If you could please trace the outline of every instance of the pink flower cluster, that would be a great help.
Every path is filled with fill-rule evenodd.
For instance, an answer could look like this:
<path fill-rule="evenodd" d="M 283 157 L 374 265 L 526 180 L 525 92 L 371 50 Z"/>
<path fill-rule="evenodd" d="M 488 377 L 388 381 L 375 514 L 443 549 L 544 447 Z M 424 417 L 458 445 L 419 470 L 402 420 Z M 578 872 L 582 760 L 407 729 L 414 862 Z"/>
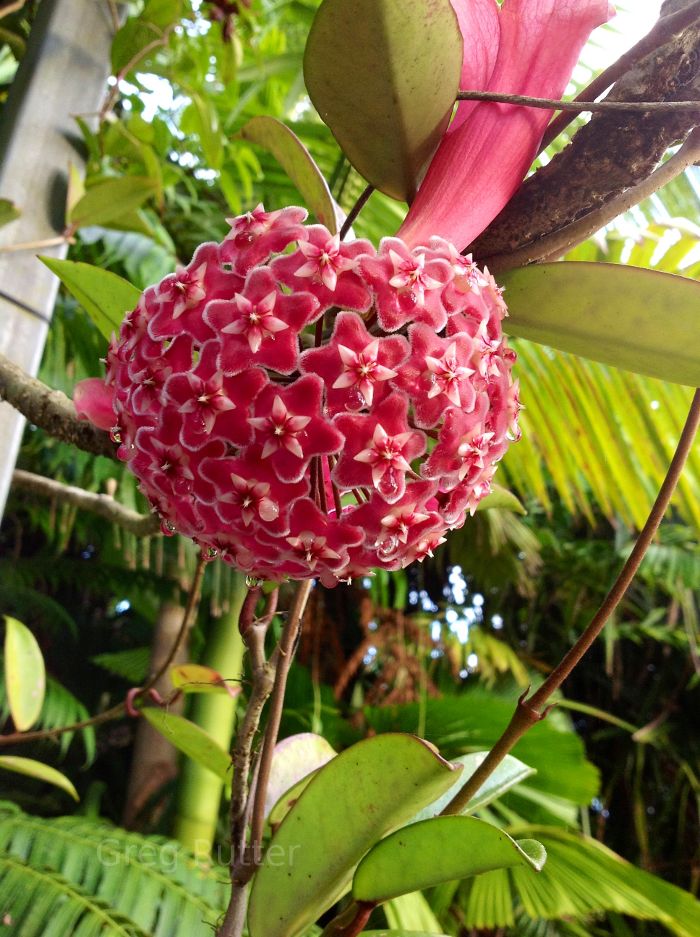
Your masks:
<path fill-rule="evenodd" d="M 120 457 L 126 461 L 169 532 L 178 531 L 250 575 L 267 579 L 319 577 L 328 586 L 378 567 L 395 570 L 432 553 L 448 529 L 460 526 L 490 489 L 491 479 L 510 439 L 517 438 L 518 395 L 510 374 L 514 356 L 504 341 L 500 325 L 507 309 L 493 279 L 440 237 L 413 249 L 397 238 L 385 238 L 377 251 L 367 240 L 342 243 L 322 225 L 305 225 L 306 212 L 294 207 L 267 213 L 260 207 L 235 219 L 224 242 L 200 245 L 189 265 L 145 291 L 136 309 L 127 316 L 108 353 L 106 384 Z M 95 421 L 96 402 L 83 395 L 82 410 Z"/>

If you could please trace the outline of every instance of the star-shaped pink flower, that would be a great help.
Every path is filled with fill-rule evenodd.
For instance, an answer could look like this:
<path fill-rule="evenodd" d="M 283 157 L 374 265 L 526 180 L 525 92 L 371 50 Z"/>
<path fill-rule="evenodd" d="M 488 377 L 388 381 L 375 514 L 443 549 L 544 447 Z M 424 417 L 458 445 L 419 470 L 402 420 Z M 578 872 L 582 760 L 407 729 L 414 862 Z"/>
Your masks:
<path fill-rule="evenodd" d="M 425 325 L 417 324 L 409 328 L 409 338 L 411 346 L 411 356 L 401 369 L 394 383 L 408 393 L 413 404 L 415 424 L 426 429 L 435 426 L 448 406 L 457 406 L 469 412 L 473 407 L 476 397 L 476 391 L 472 377 L 476 370 L 470 366 L 474 351 L 472 339 L 465 333 L 458 333 L 443 340 Z"/>
<path fill-rule="evenodd" d="M 346 438 L 340 458 L 331 475 L 340 489 L 368 488 L 377 490 L 387 503 L 393 503 L 403 496 L 406 483 L 406 473 L 411 471 L 410 462 L 424 452 L 426 444 L 424 434 L 409 427 L 407 420 L 408 402 L 404 395 L 394 392 L 380 403 L 367 415 L 340 414 L 333 421 Z"/>
<path fill-rule="evenodd" d="M 363 255 L 373 256 L 375 252 L 371 242 L 361 239 L 342 244 L 338 235 L 333 235 L 322 225 L 312 225 L 305 228 L 307 239 L 298 241 L 298 248 L 295 252 L 275 258 L 270 265 L 281 282 L 296 290 L 307 290 L 316 296 L 324 310 L 333 306 L 362 311 L 369 309 L 372 297 L 369 289 L 358 274 L 358 260 Z"/>
<path fill-rule="evenodd" d="M 265 212 L 263 205 L 259 204 L 255 209 L 229 220 L 232 229 L 221 246 L 222 259 L 232 264 L 235 271 L 240 274 L 246 274 L 252 267 L 266 262 L 272 253 L 283 251 L 293 242 L 305 238 L 305 228 L 303 223 L 308 213 L 303 209 L 295 207 L 288 207 L 277 211 Z"/>
<path fill-rule="evenodd" d="M 338 452 L 343 447 L 344 440 L 342 434 L 324 418 L 322 411 L 323 383 L 317 375 L 304 375 L 285 388 L 269 384 L 259 395 L 254 404 L 255 416 L 249 421 L 255 432 L 255 457 L 251 451 L 248 458 L 270 459 L 270 465 L 283 481 L 297 481 L 302 478 L 312 457 Z"/>
<path fill-rule="evenodd" d="M 283 374 L 290 374 L 296 369 L 299 352 L 298 332 L 320 315 L 318 300 L 309 293 L 282 294 L 276 284 L 275 279 L 268 268 L 256 268 L 249 275 L 243 290 L 228 301 L 220 300 L 209 303 L 203 317 L 221 341 L 219 365 L 226 375 L 237 374 L 256 364 L 264 366 Z"/>
<path fill-rule="evenodd" d="M 398 374 L 397 369 L 408 356 L 410 348 L 404 336 L 391 336 L 380 338 L 370 335 L 358 314 L 347 312 L 339 312 L 335 319 L 333 335 L 329 341 L 319 348 L 310 349 L 302 353 L 300 363 L 301 372 L 315 373 L 322 377 L 326 385 L 327 403 L 329 413 L 333 414 L 368 408 L 383 398 L 391 389 L 388 382 Z"/>
<path fill-rule="evenodd" d="M 393 332 L 411 320 L 424 322 L 437 331 L 443 330 L 447 320 L 447 315 L 442 299 L 442 292 L 453 277 L 451 264 L 436 252 L 426 248 L 411 250 L 399 238 L 384 238 L 381 242 L 378 256 L 361 258 L 360 265 L 365 278 L 375 291 L 378 322 L 385 331 Z"/>

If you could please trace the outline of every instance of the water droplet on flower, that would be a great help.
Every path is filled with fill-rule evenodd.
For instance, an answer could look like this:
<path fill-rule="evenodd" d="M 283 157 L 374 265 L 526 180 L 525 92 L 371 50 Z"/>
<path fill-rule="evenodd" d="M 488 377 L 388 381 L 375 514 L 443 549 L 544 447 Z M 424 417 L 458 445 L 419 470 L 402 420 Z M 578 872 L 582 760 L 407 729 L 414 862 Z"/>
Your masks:
<path fill-rule="evenodd" d="M 161 529 L 163 533 L 167 536 L 172 536 L 176 531 L 174 524 L 168 520 L 161 520 Z"/>
<path fill-rule="evenodd" d="M 262 580 L 253 576 L 248 575 L 245 580 L 245 584 L 247 588 L 254 588 L 261 584 Z"/>
<path fill-rule="evenodd" d="M 356 388 L 350 388 L 346 405 L 347 410 L 358 410 L 367 406 L 365 396 Z"/>
<path fill-rule="evenodd" d="M 399 546 L 399 540 L 394 534 L 377 542 L 376 549 L 378 558 L 384 560 L 390 559 L 396 552 Z"/>
<path fill-rule="evenodd" d="M 254 237 L 250 232 L 245 232 L 237 235 L 234 239 L 234 243 L 239 247 L 245 247 L 250 245 L 254 241 Z"/>
<path fill-rule="evenodd" d="M 173 483 L 173 490 L 179 495 L 187 495 L 191 493 L 193 486 L 191 480 L 181 477 L 175 479 Z"/>
<path fill-rule="evenodd" d="M 122 442 L 121 433 L 121 428 L 117 425 L 110 430 L 110 438 L 114 443 L 118 444 Z"/>
<path fill-rule="evenodd" d="M 219 551 L 216 549 L 211 547 L 207 549 L 206 556 L 207 559 L 213 559 L 217 557 Z"/>
<path fill-rule="evenodd" d="M 394 475 L 394 472 L 390 470 L 383 476 L 378 485 L 378 489 L 381 494 L 391 496 L 397 493 L 399 487 Z"/>

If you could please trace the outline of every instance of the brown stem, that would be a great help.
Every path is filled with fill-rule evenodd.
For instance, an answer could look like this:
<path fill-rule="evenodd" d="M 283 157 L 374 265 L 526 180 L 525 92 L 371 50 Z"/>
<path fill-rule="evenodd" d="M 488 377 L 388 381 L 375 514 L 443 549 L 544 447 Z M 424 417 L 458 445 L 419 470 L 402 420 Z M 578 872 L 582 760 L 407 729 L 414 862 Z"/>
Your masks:
<path fill-rule="evenodd" d="M 668 112 L 679 111 L 700 112 L 700 101 L 613 101 L 591 102 L 575 100 L 569 101 L 495 92 L 469 91 L 460 91 L 457 95 L 457 100 L 478 101 L 510 104 L 533 108 L 577 113 L 619 111 L 644 112 Z"/>
<path fill-rule="evenodd" d="M 119 95 L 119 83 L 126 78 L 131 71 L 152 52 L 168 43 L 170 35 L 176 24 L 172 24 L 165 28 L 161 36 L 153 40 L 137 52 L 119 71 L 115 76 L 115 82 L 108 93 L 99 114 L 100 121 L 104 121 L 114 106 Z"/>
<path fill-rule="evenodd" d="M 603 602 L 588 626 L 570 650 L 537 690 L 528 698 L 528 690 L 520 699 L 509 724 L 486 758 L 443 811 L 441 815 L 453 815 L 461 813 L 486 780 L 529 728 L 548 714 L 545 705 L 552 694 L 561 686 L 594 643 L 627 591 L 658 529 L 678 482 L 700 424 L 700 390 L 696 390 L 681 436 L 664 481 L 631 553 Z"/>
<path fill-rule="evenodd" d="M 204 573 L 207 563 L 206 559 L 200 556 L 189 592 L 181 626 L 173 646 L 163 663 L 142 688 L 133 702 L 144 699 L 148 693 L 160 680 L 171 665 L 194 622 Z M 65 726 L 29 732 L 18 732 L 0 735 L 0 748 L 5 746 L 47 739 L 55 739 L 64 734 L 95 726 L 121 718 L 126 712 L 126 704 L 122 702 L 101 713 L 87 719 Z"/>
<path fill-rule="evenodd" d="M 160 531 L 160 521 L 157 515 L 151 514 L 142 515 L 124 506 L 108 495 L 87 491 L 79 487 L 67 485 L 49 478 L 22 470 L 14 470 L 12 478 L 12 487 L 42 497 L 46 497 L 69 504 L 97 515 L 139 537 L 153 536 Z"/>
<path fill-rule="evenodd" d="M 481 262 L 494 273 L 522 267 L 534 262 L 556 259 L 622 214 L 653 194 L 686 170 L 700 159 L 700 127 L 691 132 L 678 152 L 640 183 L 634 186 L 573 222 L 512 252 L 484 257 Z"/>
<path fill-rule="evenodd" d="M 348 907 L 329 923 L 323 931 L 321 937 L 356 937 L 362 932 L 368 921 L 372 912 L 377 906 L 376 902 L 353 902 Z"/>
<path fill-rule="evenodd" d="M 700 0 L 695 2 L 674 13 L 660 18 L 651 31 L 614 63 L 606 69 L 577 96 L 574 102 L 591 102 L 647 56 L 656 49 L 665 44 L 675 35 L 694 22 L 700 14 Z M 561 113 L 549 125 L 542 141 L 540 152 L 552 142 L 573 119 L 573 115 Z"/>
<path fill-rule="evenodd" d="M 349 212 L 340 230 L 339 235 L 341 241 L 343 241 L 349 232 L 354 222 L 374 191 L 374 187 L 370 183 L 363 191 Z"/>
<path fill-rule="evenodd" d="M 116 459 L 116 447 L 106 432 L 98 429 L 88 422 L 79 420 L 72 401 L 61 392 L 51 388 L 29 375 L 5 356 L 0 353 L 0 399 L 10 404 L 29 421 L 61 441 L 75 446 L 83 451 Z"/>

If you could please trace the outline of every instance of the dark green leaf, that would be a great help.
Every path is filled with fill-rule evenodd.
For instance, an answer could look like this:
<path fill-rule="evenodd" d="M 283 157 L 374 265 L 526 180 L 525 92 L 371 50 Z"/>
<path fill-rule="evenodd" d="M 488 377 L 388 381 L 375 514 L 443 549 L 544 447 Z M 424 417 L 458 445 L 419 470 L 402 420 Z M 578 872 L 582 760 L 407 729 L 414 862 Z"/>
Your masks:
<path fill-rule="evenodd" d="M 78 801 L 79 797 L 75 788 L 71 781 L 54 768 L 34 760 L 17 756 L 0 756 L 0 768 L 49 783 L 60 788 L 69 794 L 74 800 Z"/>
<path fill-rule="evenodd" d="M 534 840 L 515 841 L 499 828 L 476 818 L 450 816 L 426 820 L 397 831 L 376 845 L 362 860 L 354 876 L 352 894 L 357 901 L 382 901 L 447 882 L 474 876 L 494 869 L 525 865 L 539 871 L 547 858 L 544 848 Z"/>
<path fill-rule="evenodd" d="M 324 0 L 318 11 L 308 39 L 304 62 L 304 74 L 309 94 L 322 119 L 327 123 L 352 164 L 375 188 L 395 198 L 409 200 L 414 196 L 421 170 L 434 151 L 449 120 L 458 89 L 464 45 L 450 0 Z"/>
<path fill-rule="evenodd" d="M 694 387 L 700 385 L 700 283 L 684 277 L 624 265 L 578 262 L 562 262 L 528 266 L 499 276 L 500 283 L 505 286 L 510 316 L 503 325 L 511 334 L 624 369 Z"/>
<path fill-rule="evenodd" d="M 126 280 L 111 272 L 89 264 L 40 256 L 43 263 L 59 277 L 66 288 L 85 309 L 101 333 L 109 339 L 113 331 L 118 331 L 124 315 L 135 307 L 140 297 L 140 291 Z"/>

